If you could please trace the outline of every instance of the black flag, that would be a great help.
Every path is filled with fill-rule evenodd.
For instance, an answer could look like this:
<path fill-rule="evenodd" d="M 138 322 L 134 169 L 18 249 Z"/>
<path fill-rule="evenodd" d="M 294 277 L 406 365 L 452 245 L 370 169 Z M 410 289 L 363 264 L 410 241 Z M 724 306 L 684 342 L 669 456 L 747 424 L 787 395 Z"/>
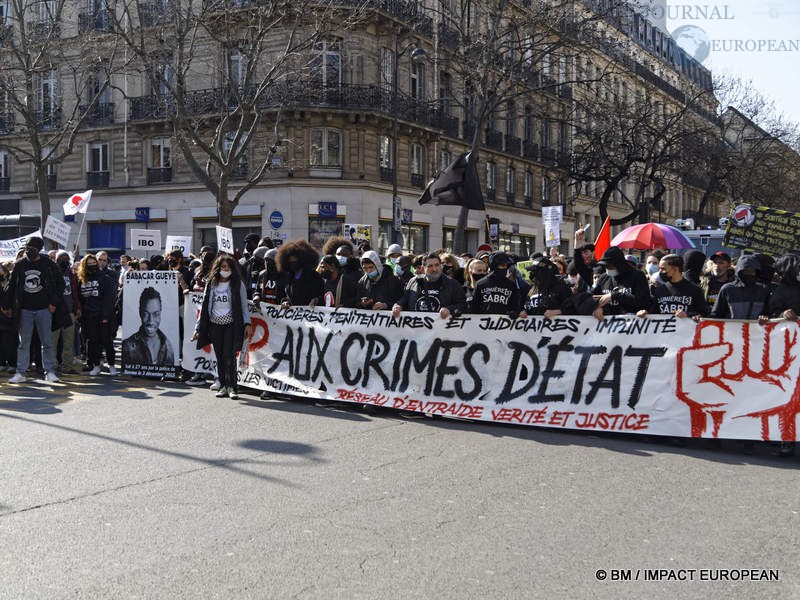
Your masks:
<path fill-rule="evenodd" d="M 485 210 L 484 198 L 481 190 L 475 163 L 471 158 L 471 153 L 463 153 L 436 178 L 429 183 L 419 200 L 419 204 L 448 205 L 463 206 L 472 210 Z"/>

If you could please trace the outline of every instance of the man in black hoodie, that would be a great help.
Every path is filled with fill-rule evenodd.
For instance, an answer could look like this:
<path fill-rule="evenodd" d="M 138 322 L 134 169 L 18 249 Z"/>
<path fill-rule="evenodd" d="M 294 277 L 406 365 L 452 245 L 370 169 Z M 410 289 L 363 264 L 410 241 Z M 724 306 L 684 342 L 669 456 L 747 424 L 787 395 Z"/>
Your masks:
<path fill-rule="evenodd" d="M 693 249 L 686 252 L 682 258 L 685 266 L 685 270 L 683 273 L 683 278 L 695 285 L 700 286 L 701 278 L 706 260 L 706 256 L 700 250 Z"/>
<path fill-rule="evenodd" d="M 462 286 L 442 272 L 441 258 L 436 253 L 431 253 L 424 258 L 425 275 L 416 277 L 409 282 L 402 297 L 392 306 L 392 314 L 396 317 L 404 310 L 411 310 L 419 312 L 437 312 L 442 320 L 454 316 L 460 316 L 466 309 L 466 303 L 465 294 Z"/>
<path fill-rule="evenodd" d="M 634 268 L 626 261 L 624 252 L 619 247 L 611 246 L 604 253 L 598 263 L 605 268 L 605 273 L 601 274 L 592 289 L 592 293 L 602 308 L 605 315 L 634 314 L 643 309 L 647 308 L 650 302 L 649 284 L 645 275 L 642 271 Z M 587 281 L 592 281 L 592 271 L 581 261 L 575 260 L 576 265 L 582 278 Z"/>
<path fill-rule="evenodd" d="M 735 280 L 723 286 L 711 311 L 711 318 L 754 320 L 767 315 L 770 290 L 759 278 L 761 271 L 761 263 L 754 255 L 742 255 L 737 262 L 735 270 Z"/>
<path fill-rule="evenodd" d="M 476 283 L 470 309 L 473 314 L 501 314 L 512 318 L 517 318 L 522 308 L 520 289 L 508 279 L 508 270 L 513 261 L 505 252 L 497 252 L 491 255 L 489 262 L 489 274 L 481 279 Z"/>
<path fill-rule="evenodd" d="M 31 340 L 35 325 L 42 347 L 42 365 L 48 382 L 59 382 L 55 369 L 55 355 L 51 335 L 52 317 L 58 304 L 63 301 L 64 281 L 59 269 L 48 256 L 40 253 L 44 245 L 41 237 L 30 237 L 25 248 L 25 254 L 16 264 L 12 272 L 9 286 L 12 291 L 11 298 L 15 305 L 6 308 L 16 309 L 19 319 L 20 342 L 18 349 L 16 373 L 8 382 L 13 383 L 21 383 L 27 380 L 25 375 L 29 365 Z"/>

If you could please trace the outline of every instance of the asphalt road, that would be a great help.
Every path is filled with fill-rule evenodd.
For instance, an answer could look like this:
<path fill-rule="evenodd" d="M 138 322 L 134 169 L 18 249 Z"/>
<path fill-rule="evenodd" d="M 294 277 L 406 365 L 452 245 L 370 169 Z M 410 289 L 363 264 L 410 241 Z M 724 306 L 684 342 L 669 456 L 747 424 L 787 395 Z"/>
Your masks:
<path fill-rule="evenodd" d="M 692 442 L 686 447 L 636 436 L 599 435 L 438 419 L 405 420 L 392 411 L 369 414 L 358 408 L 320 407 L 302 400 L 216 399 L 209 390 L 123 377 L 74 378 L 69 384 L 11 386 L 0 379 L 0 598 L 148 598 L 223 599 L 254 598 L 386 599 L 545 598 L 800 598 L 798 459 L 772 457 L 773 447 L 761 446 L 749 457 L 732 441 L 713 451 Z M 778 581 L 700 581 L 714 577 L 742 577 L 741 569 L 777 570 Z M 683 577 L 684 581 L 644 581 L 648 576 Z M 640 581 L 612 581 L 627 575 Z"/>

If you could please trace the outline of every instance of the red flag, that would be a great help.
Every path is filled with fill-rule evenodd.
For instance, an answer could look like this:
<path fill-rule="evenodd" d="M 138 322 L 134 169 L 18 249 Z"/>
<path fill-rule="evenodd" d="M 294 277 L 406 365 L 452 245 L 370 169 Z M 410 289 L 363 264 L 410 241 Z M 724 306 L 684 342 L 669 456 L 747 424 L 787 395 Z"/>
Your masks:
<path fill-rule="evenodd" d="M 606 250 L 611 246 L 610 223 L 610 216 L 607 216 L 595 241 L 595 246 L 594 255 L 596 260 L 600 260 Z"/>

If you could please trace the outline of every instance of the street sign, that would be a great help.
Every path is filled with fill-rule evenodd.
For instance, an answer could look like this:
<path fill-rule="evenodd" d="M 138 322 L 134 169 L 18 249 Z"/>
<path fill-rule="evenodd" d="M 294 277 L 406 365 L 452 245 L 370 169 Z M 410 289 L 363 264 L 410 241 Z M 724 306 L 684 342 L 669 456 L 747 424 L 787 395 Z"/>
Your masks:
<path fill-rule="evenodd" d="M 413 209 L 402 209 L 402 224 L 407 226 L 413 223 Z"/>
<path fill-rule="evenodd" d="M 283 215 L 279 210 L 275 210 L 270 213 L 269 218 L 269 223 L 273 229 L 279 229 L 283 225 L 284 219 Z"/>
<path fill-rule="evenodd" d="M 337 202 L 324 201 L 326 202 L 318 202 L 318 216 L 322 218 L 337 218 Z"/>
<path fill-rule="evenodd" d="M 149 222 L 149 207 L 135 207 L 135 220 L 138 222 L 145 222 L 145 223 Z"/>

